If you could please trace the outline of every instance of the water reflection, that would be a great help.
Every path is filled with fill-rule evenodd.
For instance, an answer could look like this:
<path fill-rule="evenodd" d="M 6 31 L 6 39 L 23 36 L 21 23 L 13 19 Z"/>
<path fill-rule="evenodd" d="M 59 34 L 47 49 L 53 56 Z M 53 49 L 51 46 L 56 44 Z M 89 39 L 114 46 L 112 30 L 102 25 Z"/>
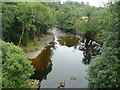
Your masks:
<path fill-rule="evenodd" d="M 58 41 L 60 45 L 65 45 L 63 46 L 72 47 L 73 45 L 74 49 L 80 48 L 78 49 L 82 51 L 83 51 L 84 58 L 83 59 L 83 63 L 86 64 L 90 64 L 90 63 L 92 56 L 94 56 L 98 54 L 99 54 L 100 48 L 100 44 L 96 43 L 96 42 L 89 39 L 81 38 L 81 39 L 77 37 L 73 36 L 61 36 L 63 37 L 59 37 Z"/>
<path fill-rule="evenodd" d="M 52 50 L 54 47 L 54 43 L 53 42 L 48 46 L 34 59 L 32 59 L 32 63 L 33 65 L 36 69 L 34 73 L 35 74 L 30 77 L 32 79 L 36 79 L 42 81 L 43 79 L 47 79 L 48 72 L 49 73 L 50 73 L 52 69 L 52 63 L 51 58 L 52 54 Z"/>
<path fill-rule="evenodd" d="M 99 54 L 100 48 L 101 47 L 100 44 L 99 44 L 94 41 L 87 39 L 83 39 L 79 47 L 80 48 L 78 49 L 83 51 L 84 58 L 83 59 L 83 63 L 86 64 L 90 64 L 90 63 L 92 56 L 97 56 L 95 55 Z"/>
<path fill-rule="evenodd" d="M 95 42 L 90 40 L 84 39 L 74 36 L 70 36 L 65 35 L 67 36 L 62 36 L 58 38 L 56 36 L 54 41 L 48 46 L 34 59 L 32 59 L 32 64 L 36 67 L 35 74 L 31 76 L 31 79 L 36 79 L 42 81 L 41 85 L 42 89 L 44 87 L 57 87 L 57 83 L 61 80 L 65 78 L 67 82 L 68 87 L 81 87 L 81 88 L 85 87 L 86 89 L 87 85 L 87 81 L 84 78 L 84 77 L 86 74 L 85 70 L 87 67 L 88 66 L 83 64 L 89 64 L 92 56 L 97 55 L 100 49 L 100 45 Z M 75 81 L 77 82 L 70 82 L 72 81 L 68 79 L 73 75 L 74 75 L 78 77 L 79 78 Z M 79 85 L 79 83 L 81 83 L 80 86 Z M 51 60 L 52 58 L 53 60 L 53 61 Z M 82 61 L 83 63 L 80 62 Z"/>

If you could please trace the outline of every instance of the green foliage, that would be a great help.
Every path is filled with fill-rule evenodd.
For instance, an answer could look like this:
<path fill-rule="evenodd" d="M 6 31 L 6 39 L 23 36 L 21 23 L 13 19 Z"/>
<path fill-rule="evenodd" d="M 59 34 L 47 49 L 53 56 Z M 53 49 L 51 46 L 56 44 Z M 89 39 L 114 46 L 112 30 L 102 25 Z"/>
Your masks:
<path fill-rule="evenodd" d="M 57 26 L 63 30 L 67 31 L 68 32 L 76 32 L 74 28 L 74 24 L 75 24 L 77 20 L 79 20 L 82 15 L 82 13 L 78 11 L 80 10 L 76 7 L 67 5 L 63 5 L 63 7 L 58 11 L 57 15 L 58 15 L 57 19 L 58 21 L 58 25 L 60 26 Z"/>
<path fill-rule="evenodd" d="M 28 83 L 27 79 L 32 75 L 34 70 L 33 71 L 33 66 L 31 65 L 31 61 L 28 60 L 25 56 L 25 54 L 22 49 L 16 46 L 11 43 L 7 43 L 2 41 L 0 41 L 1 44 L 2 42 L 2 68 L 3 66 L 2 70 L 3 68 L 2 72 L 3 76 L 2 77 L 2 87 L 5 88 L 27 88 L 31 87 Z"/>
<path fill-rule="evenodd" d="M 55 2 L 44 2 L 40 3 L 36 2 L 33 3 L 29 2 L 22 2 L 18 3 L 3 3 L 2 13 L 3 15 L 2 22 L 3 20 L 3 39 L 6 41 L 12 42 L 16 44 L 20 43 L 18 44 L 26 45 L 28 40 L 35 37 L 36 36 L 41 36 L 41 34 L 46 34 L 48 29 L 55 27 L 59 28 L 64 31 L 73 33 L 77 33 L 82 34 L 86 36 L 89 36 L 86 34 L 92 34 L 88 37 L 93 38 L 97 38 L 101 37 L 101 33 L 102 32 L 100 28 L 97 28 L 100 26 L 101 22 L 101 18 L 102 18 L 106 15 L 101 15 L 99 14 L 105 13 L 106 9 L 102 8 L 92 7 L 94 6 L 89 6 L 89 4 L 81 2 L 82 3 L 76 2 L 73 3 L 73 2 L 62 4 Z M 80 18 L 85 16 L 90 18 L 89 22 L 88 20 L 81 20 Z M 97 32 L 100 32 L 100 33 L 97 34 Z M 92 36 L 94 37 L 91 37 Z"/>
<path fill-rule="evenodd" d="M 81 34 L 85 36 L 87 38 L 92 39 L 97 38 L 98 40 L 98 38 L 102 39 L 102 32 L 101 28 L 97 28 L 101 25 L 102 25 L 102 17 L 103 19 L 106 15 L 106 13 L 107 9 L 103 8 L 99 8 L 91 6 L 88 5 L 90 4 L 86 4 L 82 2 L 83 3 L 76 2 L 72 3 L 74 2 L 67 2 L 61 5 L 62 4 L 57 3 L 53 2 L 55 3 L 49 3 L 45 4 L 44 2 L 45 5 L 53 9 L 54 9 L 55 13 L 54 15 L 56 16 L 57 22 L 57 28 L 59 28 L 64 31 L 68 32 Z M 90 19 L 81 20 L 81 17 L 87 17 Z"/>
<path fill-rule="evenodd" d="M 108 35 L 104 38 L 106 38 L 104 42 L 104 44 L 101 50 L 101 54 L 93 58 L 92 62 L 89 67 L 88 71 L 88 75 L 89 87 L 92 88 L 120 88 L 120 53 L 119 55 L 120 49 L 120 43 L 119 45 L 120 39 L 120 32 L 119 28 L 120 24 L 120 17 L 119 19 L 120 11 L 119 13 L 120 9 L 120 2 L 116 2 L 115 4 L 111 5 L 110 6 L 108 14 L 107 19 L 102 20 L 108 25 L 105 24 L 104 28 L 102 28 L 106 34 L 104 35 Z"/>
<path fill-rule="evenodd" d="M 62 4 L 55 2 L 51 3 L 47 2 L 38 3 L 40 2 L 22 2 L 16 3 L 12 2 L 10 3 L 3 3 L 2 11 L 3 35 L 3 39 L 6 41 L 12 42 L 16 44 L 18 44 L 18 42 L 22 41 L 22 45 L 26 45 L 27 41 L 36 36 L 38 36 L 38 37 L 42 34 L 46 34 L 48 29 L 55 27 L 59 28 L 64 31 L 69 32 L 80 34 L 84 35 L 87 39 L 97 39 L 101 40 L 104 44 L 101 50 L 101 54 L 93 58 L 92 62 L 89 67 L 88 71 L 88 75 L 89 87 L 94 88 L 105 88 L 120 87 L 120 64 L 120 54 L 119 56 L 120 48 L 120 29 L 119 31 L 120 25 L 120 2 L 110 5 L 109 9 L 107 8 L 100 8 L 89 6 L 89 4 L 87 3 L 70 2 Z M 26 81 L 28 77 L 32 74 L 33 71 L 29 61 L 25 58 L 23 51 L 19 48 L 11 44 L 3 42 L 3 48 L 2 46 L 3 54 L 3 87 L 28 87 L 27 81 Z M 89 18 L 85 20 L 81 20 L 81 17 L 87 17 Z"/>
<path fill-rule="evenodd" d="M 80 12 L 79 8 L 76 6 L 76 4 L 79 5 L 79 3 L 76 3 L 75 5 L 71 5 L 71 3 L 62 4 L 62 5 L 58 3 L 54 3 L 56 2 L 52 3 L 45 3 L 43 4 L 53 9 L 54 10 L 54 14 L 57 20 L 57 28 L 61 28 L 59 29 L 69 32 L 75 32 L 74 27 L 74 23 L 78 20 L 76 19 L 81 19 L 79 18 L 83 15 L 82 11 Z"/>
<path fill-rule="evenodd" d="M 20 38 L 22 38 L 22 40 L 21 40 L 23 45 L 26 45 L 26 43 L 29 39 L 34 37 L 35 36 L 40 36 L 42 34 L 46 34 L 48 29 L 54 27 L 56 22 L 56 20 L 52 13 L 51 14 L 52 10 L 52 9 L 49 8 L 42 4 L 38 2 L 22 2 L 18 3 L 3 3 L 2 10 L 3 18 L 2 16 L 3 26 L 3 37 L 4 35 L 3 39 L 6 41 L 12 42 L 16 44 L 18 44 L 19 41 L 20 43 Z"/>
<path fill-rule="evenodd" d="M 86 22 L 88 21 L 84 20 L 77 19 L 76 22 L 73 27 L 76 31 L 76 32 L 84 35 L 85 34 L 86 26 Z"/>

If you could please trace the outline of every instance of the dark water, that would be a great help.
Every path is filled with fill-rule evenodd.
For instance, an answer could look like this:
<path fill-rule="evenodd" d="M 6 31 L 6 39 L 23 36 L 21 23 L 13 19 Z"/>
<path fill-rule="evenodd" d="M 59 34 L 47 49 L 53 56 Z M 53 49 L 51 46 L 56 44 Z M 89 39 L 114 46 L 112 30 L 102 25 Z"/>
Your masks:
<path fill-rule="evenodd" d="M 33 59 L 32 58 L 32 63 L 36 68 L 35 74 L 32 76 L 30 77 L 33 79 L 37 79 L 41 81 L 41 88 L 57 88 L 60 80 L 65 80 L 65 87 L 68 88 L 87 88 L 88 84 L 87 80 L 85 78 L 86 74 L 86 70 L 88 67 L 89 62 L 90 64 L 91 56 L 96 55 L 99 50 L 99 45 L 94 42 L 90 41 L 86 43 L 86 40 L 83 39 L 79 37 L 68 35 L 63 36 L 59 37 L 56 36 L 56 33 L 55 35 L 55 40 L 42 51 L 37 58 Z M 71 78 L 73 76 L 78 79 L 75 80 L 71 80 Z"/>

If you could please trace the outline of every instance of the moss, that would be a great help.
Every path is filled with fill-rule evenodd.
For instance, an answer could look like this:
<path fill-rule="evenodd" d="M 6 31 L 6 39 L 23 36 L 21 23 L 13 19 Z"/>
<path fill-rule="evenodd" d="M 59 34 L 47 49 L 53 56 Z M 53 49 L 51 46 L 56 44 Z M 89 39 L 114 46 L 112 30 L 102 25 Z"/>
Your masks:
<path fill-rule="evenodd" d="M 31 87 L 33 88 L 38 88 L 39 86 L 39 80 L 32 79 L 28 79 L 28 83 L 33 86 Z"/>

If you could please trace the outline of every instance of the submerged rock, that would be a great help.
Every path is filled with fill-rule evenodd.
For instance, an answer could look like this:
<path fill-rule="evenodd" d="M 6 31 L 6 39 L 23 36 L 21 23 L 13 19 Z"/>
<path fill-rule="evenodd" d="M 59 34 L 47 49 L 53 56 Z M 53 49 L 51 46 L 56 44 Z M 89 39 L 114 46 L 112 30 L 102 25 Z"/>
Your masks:
<path fill-rule="evenodd" d="M 74 80 L 78 79 L 74 76 L 73 76 L 69 79 Z"/>

